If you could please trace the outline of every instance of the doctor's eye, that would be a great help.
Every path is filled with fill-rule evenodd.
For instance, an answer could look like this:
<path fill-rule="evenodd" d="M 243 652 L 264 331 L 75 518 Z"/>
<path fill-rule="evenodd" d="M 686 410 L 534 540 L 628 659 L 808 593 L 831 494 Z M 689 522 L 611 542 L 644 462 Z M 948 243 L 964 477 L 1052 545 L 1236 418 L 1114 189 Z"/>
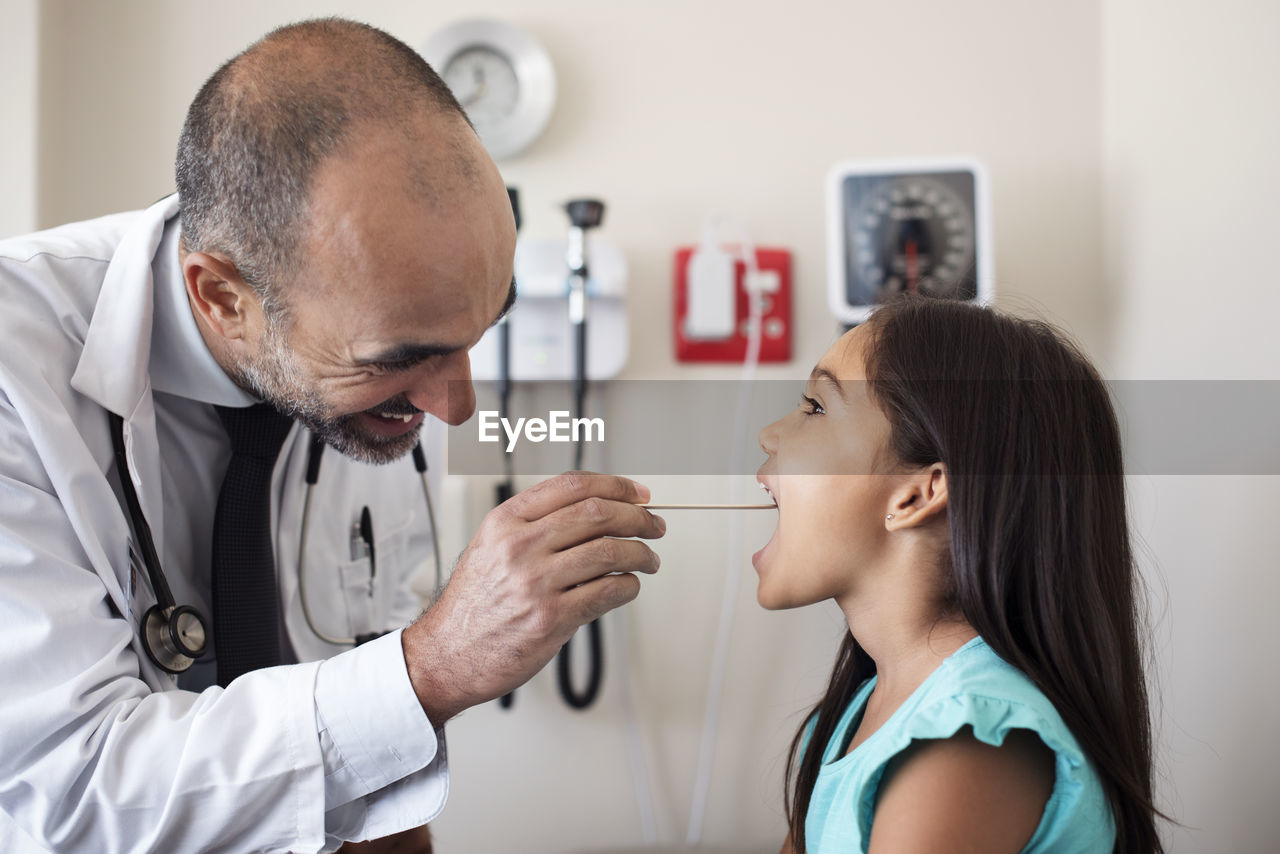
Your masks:
<path fill-rule="evenodd" d="M 367 366 L 372 368 L 375 373 L 384 374 L 388 374 L 401 373 L 412 369 L 424 362 L 429 357 L 421 356 L 411 356 L 403 359 L 371 363 Z"/>
<path fill-rule="evenodd" d="M 814 415 L 825 414 L 825 411 L 819 401 L 806 395 L 801 394 L 801 404 L 804 414 L 809 415 Z"/>

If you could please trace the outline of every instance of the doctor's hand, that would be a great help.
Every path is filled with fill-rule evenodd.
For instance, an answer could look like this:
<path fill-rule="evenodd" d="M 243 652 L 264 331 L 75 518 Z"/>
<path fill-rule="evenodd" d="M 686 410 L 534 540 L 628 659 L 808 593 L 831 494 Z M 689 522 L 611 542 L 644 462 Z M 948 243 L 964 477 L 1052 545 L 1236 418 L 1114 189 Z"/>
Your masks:
<path fill-rule="evenodd" d="M 503 695 L 524 683 L 542 668 L 579 627 L 636 598 L 641 585 L 634 572 L 656 573 L 660 559 L 647 545 L 629 537 L 658 538 L 666 532 L 665 521 L 635 504 L 649 500 L 649 489 L 624 477 L 571 472 L 538 484 L 511 498 L 487 514 L 471 544 L 462 554 L 440 599 L 401 635 L 411 683 L 432 724 L 438 728 L 463 709 Z"/>

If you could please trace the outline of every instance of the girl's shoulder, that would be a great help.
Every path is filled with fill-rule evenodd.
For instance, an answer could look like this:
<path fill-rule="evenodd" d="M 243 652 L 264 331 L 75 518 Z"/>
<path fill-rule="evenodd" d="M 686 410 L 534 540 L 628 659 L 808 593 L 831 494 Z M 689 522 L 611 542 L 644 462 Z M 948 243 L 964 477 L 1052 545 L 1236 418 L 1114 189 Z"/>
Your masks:
<path fill-rule="evenodd" d="M 1031 729 L 1056 753 L 1062 753 L 1074 761 L 1083 761 L 1083 751 L 1052 703 L 1026 674 L 999 657 L 981 637 L 976 637 L 954 653 L 920 687 L 904 705 L 899 738 L 947 738 L 964 726 L 971 726 L 979 740 L 998 747 L 1012 729 Z"/>
<path fill-rule="evenodd" d="M 1024 673 L 1002 660 L 979 636 L 951 655 L 874 734 L 852 751 L 841 756 L 838 745 L 847 743 L 848 726 L 859 717 L 870 685 L 857 692 L 826 749 L 806 824 L 806 836 L 817 840 L 828 834 L 841 845 L 858 844 L 845 850 L 865 850 L 880 785 L 887 768 L 917 741 L 952 738 L 968 726 L 977 740 L 999 748 L 1015 730 L 1032 731 L 1054 754 L 1054 786 L 1041 822 L 1027 850 L 1097 850 L 1108 850 L 1115 832 L 1105 795 L 1091 763 L 1051 702 Z M 827 827 L 810 837 L 809 825 L 812 820 Z M 809 849 L 821 853 L 825 845 Z"/>

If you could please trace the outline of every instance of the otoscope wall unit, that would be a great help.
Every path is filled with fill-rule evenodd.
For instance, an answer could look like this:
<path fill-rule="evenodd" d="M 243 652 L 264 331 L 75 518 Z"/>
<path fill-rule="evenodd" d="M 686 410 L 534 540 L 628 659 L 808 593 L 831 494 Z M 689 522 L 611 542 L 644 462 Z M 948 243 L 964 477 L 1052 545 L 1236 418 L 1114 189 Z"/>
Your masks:
<path fill-rule="evenodd" d="M 575 339 L 568 309 L 570 269 L 566 260 L 570 247 L 568 238 L 520 238 L 516 246 L 515 271 L 518 301 L 505 322 L 509 326 L 511 381 L 562 381 L 575 379 Z M 593 232 L 585 236 L 589 269 L 587 277 L 586 371 L 588 380 L 606 380 L 617 376 L 626 364 L 629 348 L 626 290 L 628 271 L 625 257 L 613 243 Z M 497 326 L 487 332 L 471 352 L 472 375 L 475 380 L 500 379 L 501 350 Z"/>

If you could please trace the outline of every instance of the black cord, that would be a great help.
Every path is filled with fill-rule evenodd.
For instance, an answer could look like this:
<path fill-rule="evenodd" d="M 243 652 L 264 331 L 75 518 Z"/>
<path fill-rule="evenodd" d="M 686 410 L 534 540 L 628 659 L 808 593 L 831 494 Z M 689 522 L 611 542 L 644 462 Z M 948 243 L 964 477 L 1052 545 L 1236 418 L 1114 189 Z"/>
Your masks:
<path fill-rule="evenodd" d="M 510 414 L 510 395 L 511 391 L 510 370 L 510 330 L 509 323 L 505 321 L 499 324 L 498 332 L 499 340 L 499 379 L 498 384 L 500 417 L 505 417 Z M 497 485 L 495 491 L 495 506 L 503 503 L 514 495 L 514 470 L 512 454 L 503 450 L 505 476 Z M 514 690 L 499 697 L 499 706 L 505 710 L 511 709 L 515 699 Z"/>
<path fill-rule="evenodd" d="M 592 705 L 597 698 L 603 681 L 603 666 L 602 633 L 599 621 L 595 619 L 587 627 L 588 633 L 589 677 L 585 688 L 580 694 L 575 688 L 572 675 L 571 652 L 572 638 L 564 644 L 558 656 L 557 665 L 557 676 L 560 693 L 568 704 L 574 709 L 583 710 Z"/>
<path fill-rule="evenodd" d="M 586 348 L 587 340 L 585 318 L 581 323 L 576 324 L 575 371 L 574 393 L 575 397 L 575 416 L 580 418 L 585 417 L 587 384 L 586 367 Z M 583 469 L 584 447 L 586 430 L 580 433 L 575 445 L 573 469 L 579 471 Z"/>
<path fill-rule="evenodd" d="M 139 549 L 159 606 L 162 610 L 175 607 L 176 603 L 166 578 L 161 568 L 161 563 L 155 547 L 150 527 L 143 512 L 132 481 L 125 444 L 123 418 L 113 412 L 108 412 L 108 418 L 111 429 L 111 436 L 118 474 Z"/>
<path fill-rule="evenodd" d="M 500 417 L 506 417 L 510 412 L 511 379 L 510 324 L 505 320 L 499 324 L 499 376 L 498 389 L 500 404 Z M 514 495 L 514 467 L 512 455 L 504 451 L 504 479 L 498 483 L 495 492 L 495 506 L 503 503 Z M 518 234 L 522 223 L 518 189 L 509 186 L 507 189 Z M 498 698 L 500 707 L 505 710 L 509 709 L 514 705 L 515 694 L 514 690 Z"/>
<path fill-rule="evenodd" d="M 568 705 L 575 709 L 582 710 L 591 706 L 597 699 L 603 679 L 603 654 L 602 631 L 598 619 L 587 624 L 589 672 L 586 688 L 580 694 L 575 688 L 573 682 L 571 649 L 572 637 L 562 647 L 557 658 L 557 674 L 560 693 Z M 575 417 L 585 417 L 587 380 L 586 375 L 586 325 L 585 321 L 577 325 L 576 333 L 575 376 Z M 574 445 L 574 470 L 582 470 L 585 447 L 585 430 Z"/>

